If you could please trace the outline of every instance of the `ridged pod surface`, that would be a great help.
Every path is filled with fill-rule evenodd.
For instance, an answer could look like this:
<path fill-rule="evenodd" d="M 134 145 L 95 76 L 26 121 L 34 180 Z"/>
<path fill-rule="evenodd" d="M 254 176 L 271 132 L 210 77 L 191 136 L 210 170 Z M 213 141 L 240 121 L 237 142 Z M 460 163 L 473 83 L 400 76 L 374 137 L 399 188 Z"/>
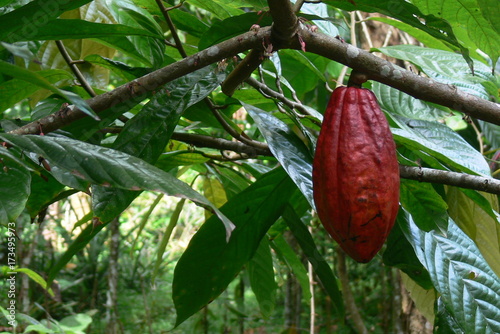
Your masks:
<path fill-rule="evenodd" d="M 358 262 L 368 263 L 381 248 L 394 224 L 399 206 L 399 171 L 395 144 L 386 119 L 378 104 L 375 95 L 370 90 L 356 87 L 338 87 L 333 92 L 326 111 L 317 144 L 313 165 L 313 193 L 318 215 L 326 230 L 348 255 Z"/>

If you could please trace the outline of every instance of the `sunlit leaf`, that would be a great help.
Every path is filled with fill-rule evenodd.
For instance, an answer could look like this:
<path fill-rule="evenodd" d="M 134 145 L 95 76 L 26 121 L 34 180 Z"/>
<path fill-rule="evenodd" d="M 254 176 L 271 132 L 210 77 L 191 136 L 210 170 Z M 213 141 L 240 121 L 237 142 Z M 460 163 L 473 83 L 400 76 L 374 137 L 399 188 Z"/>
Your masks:
<path fill-rule="evenodd" d="M 434 231 L 428 232 L 423 232 L 417 228 L 409 215 L 406 235 L 413 247 L 420 261 L 429 272 L 436 290 L 440 293 L 445 310 L 450 313 L 463 333 L 500 333 L 500 306 L 498 302 L 500 298 L 500 280 L 485 261 L 476 245 L 466 234 L 457 227 L 453 220 L 449 219 L 447 231 L 443 234 Z"/>

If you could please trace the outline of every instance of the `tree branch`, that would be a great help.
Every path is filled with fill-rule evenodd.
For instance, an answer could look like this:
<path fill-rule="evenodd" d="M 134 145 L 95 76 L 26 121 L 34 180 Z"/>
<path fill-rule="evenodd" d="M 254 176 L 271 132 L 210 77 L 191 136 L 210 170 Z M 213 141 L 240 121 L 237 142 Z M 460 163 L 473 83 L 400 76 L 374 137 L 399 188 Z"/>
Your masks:
<path fill-rule="evenodd" d="M 401 164 L 399 168 L 400 172 L 400 176 L 403 178 L 426 182 L 443 184 L 481 191 L 490 193 L 500 195 L 500 180 L 467 174 L 427 168 L 406 166 Z"/>
<path fill-rule="evenodd" d="M 431 169 L 427 168 L 399 165 L 400 177 L 424 182 L 444 184 L 469 189 L 500 195 L 500 181 L 493 178 L 484 177 L 449 171 Z M 175 132 L 172 136 L 172 139 L 184 142 L 199 147 L 206 147 L 221 150 L 230 150 L 239 153 L 243 153 L 252 156 L 260 155 L 265 156 L 273 156 L 268 147 L 261 148 L 249 145 L 239 142 L 235 142 L 219 138 L 201 135 Z"/>
<path fill-rule="evenodd" d="M 271 15 L 273 19 L 273 24 L 271 30 L 271 38 L 263 39 L 262 46 L 257 49 L 253 49 L 232 72 L 221 85 L 223 91 L 226 95 L 231 96 L 240 84 L 244 81 L 257 69 L 270 53 L 279 49 L 289 46 L 298 29 L 298 19 L 294 12 L 291 4 L 289 0 L 269 0 L 268 3 Z"/>
<path fill-rule="evenodd" d="M 90 85 L 89 84 L 81 72 L 74 61 L 72 60 L 63 43 L 60 39 L 55 41 L 57 47 L 63 58 L 68 65 L 71 70 L 75 75 L 77 79 L 85 90 L 90 96 L 94 97 L 97 95 Z"/>
<path fill-rule="evenodd" d="M 437 82 L 429 78 L 419 76 L 398 66 L 344 42 L 321 33 L 316 33 L 302 28 L 299 33 L 307 46 L 308 51 L 325 57 L 341 63 L 367 75 L 371 79 L 388 85 L 419 99 L 445 106 L 464 113 L 472 117 L 495 124 L 500 125 L 500 104 L 488 101 L 462 91 L 454 86 Z M 293 47 L 300 50 L 302 45 L 296 43 Z"/>
<path fill-rule="evenodd" d="M 235 37 L 220 43 L 165 67 L 150 73 L 133 81 L 123 85 L 111 91 L 86 100 L 90 107 L 97 113 L 113 107 L 116 108 L 131 108 L 147 97 L 147 93 L 158 90 L 161 86 L 173 80 L 204 67 L 226 58 L 232 57 L 233 55 L 260 46 L 262 40 L 270 37 L 271 31 L 270 27 L 265 27 L 256 32 L 249 32 Z M 66 108 L 10 132 L 16 134 L 38 134 L 42 131 L 46 133 L 59 129 L 73 122 L 86 116 L 87 115 L 73 105 L 72 108 Z"/>
<path fill-rule="evenodd" d="M 266 148 L 262 148 L 249 145 L 239 142 L 226 140 L 221 138 L 202 135 L 186 133 L 174 132 L 171 138 L 175 140 L 190 144 L 194 146 L 211 148 L 221 150 L 228 150 L 233 151 L 239 153 L 243 153 L 253 157 L 260 155 L 267 156 L 272 156 L 272 154 L 268 147 Z"/>
<path fill-rule="evenodd" d="M 273 90 L 266 85 L 251 77 L 246 80 L 249 85 L 260 91 L 270 97 L 278 100 L 289 107 L 289 108 L 298 110 L 301 114 L 306 115 L 310 115 L 310 114 L 306 107 L 302 104 L 291 100 L 286 97 L 282 94 Z"/>

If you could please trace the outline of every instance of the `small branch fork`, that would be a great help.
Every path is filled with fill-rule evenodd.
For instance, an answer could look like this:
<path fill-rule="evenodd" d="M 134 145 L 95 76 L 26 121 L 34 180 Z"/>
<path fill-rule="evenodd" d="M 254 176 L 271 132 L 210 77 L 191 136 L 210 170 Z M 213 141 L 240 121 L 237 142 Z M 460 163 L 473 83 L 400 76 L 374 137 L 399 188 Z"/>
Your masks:
<path fill-rule="evenodd" d="M 252 50 L 246 58 L 255 53 L 247 62 L 251 64 L 245 70 L 243 61 L 229 76 L 225 87 L 229 93 L 245 81 L 255 87 L 259 84 L 259 90 L 289 106 L 300 111 L 301 106 L 284 98 L 283 94 L 266 90 L 258 81 L 247 80 L 253 70 L 258 67 L 263 59 L 259 56 L 266 52 L 273 52 L 283 48 L 302 50 L 307 46 L 307 51 L 341 63 L 367 75 L 372 80 L 378 81 L 404 92 L 416 98 L 446 106 L 464 113 L 469 116 L 495 124 L 500 125 L 500 105 L 468 94 L 453 86 L 439 83 L 431 79 L 422 77 L 333 37 L 302 27 L 295 14 L 303 3 L 308 1 L 297 1 L 294 8 L 288 0 L 268 0 L 270 13 L 274 21 L 273 26 L 256 29 L 232 38 L 187 57 L 167 13 L 171 8 L 165 8 L 160 0 L 156 0 L 171 30 L 175 45 L 184 59 L 136 79 L 113 90 L 87 100 L 90 107 L 97 113 L 112 108 L 127 110 L 139 103 L 151 93 L 161 88 L 164 84 L 209 65 L 246 51 Z M 415 167 L 401 166 L 401 177 L 425 181 L 442 183 L 499 194 L 500 180 L 444 171 L 438 171 Z M 36 134 L 52 132 L 87 116 L 74 105 L 9 132 L 16 134 Z M 233 134 L 244 146 L 234 150 L 243 152 L 240 148 L 248 146 L 260 154 L 265 155 L 269 152 L 267 145 L 248 139 L 245 134 Z M 65 58 L 70 66 L 75 63 L 69 58 Z M 58 45 L 64 57 L 64 47 Z M 79 79 L 83 86 L 85 81 Z M 203 146 L 200 140 L 198 145 Z"/>

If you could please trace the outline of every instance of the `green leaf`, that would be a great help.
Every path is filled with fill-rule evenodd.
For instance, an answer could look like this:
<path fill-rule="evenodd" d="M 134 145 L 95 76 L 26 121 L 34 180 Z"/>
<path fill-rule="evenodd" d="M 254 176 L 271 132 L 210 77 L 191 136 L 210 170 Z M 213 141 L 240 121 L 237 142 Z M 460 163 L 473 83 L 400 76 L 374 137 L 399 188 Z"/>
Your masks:
<path fill-rule="evenodd" d="M 328 10 L 328 6 L 323 3 L 304 3 L 301 8 L 301 13 L 305 13 L 314 15 L 322 19 L 320 20 L 316 19 L 311 21 L 320 29 L 320 31 L 330 36 L 338 36 L 339 32 L 338 28 L 331 22 L 329 21 L 331 15 Z"/>
<path fill-rule="evenodd" d="M 405 146 L 413 150 L 419 150 L 427 153 L 459 171 L 476 174 L 489 177 L 490 173 L 489 167 L 483 156 L 469 144 L 458 134 L 445 125 L 435 122 L 408 119 L 401 116 L 392 115 L 392 117 L 402 129 L 391 128 L 395 140 L 397 144 Z"/>
<path fill-rule="evenodd" d="M 460 49 L 463 56 L 472 69 L 472 62 L 467 47 L 463 45 L 455 35 L 449 22 L 433 15 L 425 15 L 412 3 L 405 1 L 381 0 L 377 1 L 367 0 L 357 0 L 352 2 L 343 0 L 325 0 L 324 2 L 340 9 L 348 11 L 362 11 L 372 13 L 377 12 L 399 20 L 425 32 L 434 37 L 445 42 L 456 49 Z"/>
<path fill-rule="evenodd" d="M 422 100 L 413 98 L 412 96 L 386 85 L 377 82 L 373 82 L 371 90 L 375 93 L 379 102 L 381 109 L 389 113 L 403 116 L 407 118 L 430 121 L 436 121 L 444 119 L 450 112 L 450 110 L 444 110 L 436 106 L 434 106 Z"/>
<path fill-rule="evenodd" d="M 15 78 L 10 80 L 0 83 L 0 111 L 3 111 L 13 106 L 17 103 L 29 97 L 36 92 L 41 89 L 40 85 L 35 84 L 28 80 Z M 35 72 L 45 79 L 49 84 L 54 84 L 62 80 L 72 79 L 71 75 L 67 71 L 51 69 L 52 70 L 46 70 Z"/>
<path fill-rule="evenodd" d="M 307 258 L 320 281 L 323 287 L 331 298 L 332 303 L 339 318 L 342 319 L 345 313 L 344 302 L 342 295 L 339 289 L 338 280 L 330 267 L 324 258 L 318 250 L 312 236 L 307 228 L 289 204 L 285 210 L 283 217 Z"/>
<path fill-rule="evenodd" d="M 474 76 L 461 56 L 453 52 L 422 47 L 411 45 L 399 45 L 380 48 L 375 49 L 388 56 L 408 61 L 412 63 L 420 69 L 431 78 L 442 83 L 456 86 L 461 90 L 484 99 L 489 99 L 488 92 L 482 84 L 490 81 L 495 83 L 495 79 L 488 67 L 482 63 L 478 62 L 474 62 Z"/>
<path fill-rule="evenodd" d="M 23 211 L 31 191 L 30 182 L 31 184 L 31 174 L 24 164 L 20 164 L 17 157 L 6 148 L 4 147 L 0 147 L 0 193 L 3 194 L 0 198 L 0 224 L 3 225 L 16 220 Z"/>
<path fill-rule="evenodd" d="M 500 298 L 500 280 L 488 265 L 472 240 L 456 226 L 450 218 L 446 233 L 442 235 L 434 231 L 430 232 L 423 232 L 416 227 L 411 216 L 408 214 L 408 223 L 406 235 L 413 247 L 420 261 L 429 272 L 436 290 L 440 293 L 445 309 L 451 314 L 463 333 L 500 333 L 500 306 L 498 302 Z"/>
<path fill-rule="evenodd" d="M 176 28 L 184 31 L 195 37 L 200 38 L 206 32 L 209 27 L 208 25 L 195 16 L 191 14 L 181 10 L 171 10 L 169 14 Z"/>
<path fill-rule="evenodd" d="M 73 1 L 61 0 L 53 0 L 49 1 L 43 0 L 35 0 L 13 11 L 1 16 L 2 26 L 2 30 L 0 30 L 0 39 L 5 41 L 11 43 L 20 39 L 37 33 L 37 30 L 41 28 L 51 20 L 56 18 L 64 12 L 70 10 L 80 7 L 87 3 L 91 2 L 91 0 L 77 0 Z"/>
<path fill-rule="evenodd" d="M 276 221 L 282 212 L 289 198 L 295 190 L 295 186 L 283 169 L 279 168 L 266 174 L 250 186 L 229 200 L 220 210 L 237 225 L 229 241 L 225 243 L 225 233 L 218 218 L 213 216 L 205 222 L 191 240 L 188 247 L 179 260 L 175 268 L 172 294 L 177 313 L 176 327 L 181 323 L 221 294 L 227 286 L 240 271 L 244 264 L 252 258 L 270 226 Z"/>
<path fill-rule="evenodd" d="M 208 176 L 203 178 L 203 192 L 206 198 L 210 200 L 215 206 L 220 207 L 227 202 L 227 198 L 225 190 L 221 182 L 217 178 Z M 211 214 L 206 212 L 205 217 L 207 220 Z"/>
<path fill-rule="evenodd" d="M 449 210 L 451 217 L 456 223 L 475 243 L 490 266 L 497 275 L 500 276 L 500 216 L 492 217 L 474 201 L 457 187 L 446 187 L 446 191 L 447 201 L 450 207 Z M 483 193 L 483 196 L 487 197 L 486 201 L 498 212 L 498 202 L 497 197 L 491 194 Z"/>
<path fill-rule="evenodd" d="M 396 28 L 405 32 L 412 36 L 421 43 L 430 48 L 444 50 L 453 50 L 449 46 L 438 39 L 417 28 L 416 28 L 409 24 L 396 20 L 386 17 L 370 17 L 369 20 L 379 21 L 393 26 Z"/>
<path fill-rule="evenodd" d="M 275 281 L 274 269 L 273 264 L 270 246 L 267 238 L 263 238 L 254 255 L 247 265 L 247 269 L 251 287 L 257 299 L 261 313 L 265 318 L 269 318 L 273 313 L 276 302 L 276 295 L 277 285 Z"/>
<path fill-rule="evenodd" d="M 31 177 L 31 189 L 28 200 L 25 206 L 26 210 L 30 215 L 33 219 L 40 211 L 48 206 L 63 190 L 64 186 L 55 179 L 51 174 L 42 171 L 41 175 L 33 174 L 33 177 Z"/>
<path fill-rule="evenodd" d="M 498 35 L 500 35 L 500 22 L 498 19 L 498 2 L 495 0 L 477 0 L 477 2 L 481 10 L 481 13 L 483 17 L 487 20 Z"/>
<path fill-rule="evenodd" d="M 290 50 L 286 49 L 280 51 L 280 57 L 284 62 L 284 58 L 287 57 L 293 59 L 296 63 L 302 65 L 300 66 L 292 67 L 295 75 L 298 78 L 302 77 L 302 81 L 306 79 L 301 71 L 302 67 L 307 72 L 313 75 L 314 80 L 320 79 L 321 81 L 326 82 L 326 78 L 324 74 L 317 66 L 313 61 L 313 59 L 317 59 L 319 57 L 317 55 L 305 54 L 302 52 L 295 50 Z M 284 72 L 286 69 L 291 70 L 290 67 L 283 65 Z M 293 78 L 288 80 L 293 81 Z M 296 85 L 292 83 L 295 88 Z"/>
<path fill-rule="evenodd" d="M 22 136 L 7 134 L 0 134 L 0 138 L 26 151 L 33 152 L 46 158 L 52 166 L 57 166 L 67 173 L 94 184 L 105 185 L 128 190 L 147 190 L 165 193 L 166 195 L 189 199 L 195 203 L 209 210 L 213 210 L 220 217 L 229 236 L 234 226 L 217 208 L 204 197 L 186 184 L 173 176 L 131 155 L 111 149 L 61 137 L 26 135 Z"/>
<path fill-rule="evenodd" d="M 12 271 L 16 272 L 25 273 L 28 277 L 38 284 L 49 293 L 50 296 L 54 297 L 54 293 L 52 289 L 48 288 L 48 284 L 47 283 L 39 274 L 28 268 L 17 268 Z"/>
<path fill-rule="evenodd" d="M 60 327 L 68 333 L 80 334 L 81 333 L 83 334 L 87 327 L 92 323 L 92 319 L 89 315 L 80 313 L 78 314 L 74 314 L 66 317 L 62 319 L 59 323 Z"/>
<path fill-rule="evenodd" d="M 259 26 L 268 26 L 272 24 L 272 20 L 270 16 L 266 15 L 259 15 L 254 12 L 244 13 L 244 14 L 227 18 L 221 21 L 214 22 L 201 38 L 198 46 L 200 51 L 233 37 L 248 32 L 253 25 L 258 23 Z"/>
<path fill-rule="evenodd" d="M 500 148 L 500 126 L 498 125 L 483 121 L 479 120 L 478 121 L 482 129 L 482 133 L 486 138 L 489 142 L 493 148 Z"/>
<path fill-rule="evenodd" d="M 143 36 L 161 38 L 162 36 L 143 29 L 119 24 L 110 24 L 98 23 L 77 19 L 56 19 L 48 22 L 37 30 L 35 35 L 31 34 L 23 37 L 20 41 L 54 40 L 70 39 L 101 38 L 105 40 L 112 36 Z"/>
<path fill-rule="evenodd" d="M 88 106 L 87 102 L 77 95 L 71 92 L 62 90 L 56 87 L 44 77 L 36 72 L 33 72 L 21 67 L 10 64 L 4 61 L 0 60 L 0 74 L 10 75 L 16 79 L 25 81 L 37 86 L 47 89 L 65 98 L 85 113 L 90 116 L 99 121 L 99 118 L 95 112 Z"/>
<path fill-rule="evenodd" d="M 400 194 L 400 200 L 403 207 L 413 215 L 416 224 L 419 228 L 425 231 L 437 230 L 441 226 L 446 226 L 448 218 L 447 210 L 448 206 L 441 196 L 435 191 L 431 184 L 419 182 L 414 180 L 401 179 Z"/>
<path fill-rule="evenodd" d="M 272 115 L 250 105 L 243 104 L 245 108 L 256 124 L 268 143 L 271 151 L 278 160 L 294 182 L 307 199 L 312 208 L 315 207 L 313 198 L 312 177 L 312 163 L 313 159 L 309 150 L 296 134 L 284 123 Z"/>
<path fill-rule="evenodd" d="M 484 14 L 491 18 L 491 14 L 481 12 L 480 6 L 478 5 L 478 1 L 468 1 L 438 0 L 431 1 L 423 0 L 412 0 L 412 3 L 418 7 L 421 11 L 427 15 L 431 15 L 449 22 L 456 36 L 461 37 L 466 34 L 476 46 L 490 56 L 495 65 L 500 55 L 500 36 L 492 25 L 490 20 L 484 18 Z M 496 22 L 498 19 L 498 3 L 497 1 L 496 8 L 492 9 L 494 14 L 496 11 Z M 487 5 L 482 7 L 486 9 L 490 6 Z M 474 45 L 467 45 L 472 49 Z"/>
<path fill-rule="evenodd" d="M 214 15 L 220 19 L 224 19 L 233 16 L 242 15 L 243 11 L 237 7 L 243 7 L 245 6 L 244 2 L 239 1 L 227 0 L 214 0 L 210 1 L 196 0 L 189 0 L 189 4 L 190 3 L 196 6 L 214 14 Z"/>
<path fill-rule="evenodd" d="M 163 64 L 165 53 L 165 44 L 162 38 L 158 38 L 135 36 L 129 36 L 124 39 L 116 40 L 111 37 L 101 37 L 99 40 L 126 51 L 129 55 L 137 57 L 148 66 L 159 68 Z M 135 27 L 147 30 L 157 36 L 163 36 L 163 31 L 152 15 L 147 10 L 136 5 L 133 1 L 129 0 L 114 1 L 112 0 L 104 0 L 106 7 L 110 11 L 117 22 L 126 26 Z M 125 46 L 125 49 L 120 48 Z"/>
<path fill-rule="evenodd" d="M 224 77 L 214 72 L 214 67 L 208 66 L 171 82 L 161 91 L 154 95 L 138 114 L 128 121 L 112 145 L 114 149 L 136 156 L 151 164 L 155 163 L 167 144 L 184 110 L 208 96 L 219 84 Z M 125 209 L 138 196 L 138 192 L 106 188 L 93 186 L 93 209 L 95 214 L 104 222 L 110 221 Z"/>

